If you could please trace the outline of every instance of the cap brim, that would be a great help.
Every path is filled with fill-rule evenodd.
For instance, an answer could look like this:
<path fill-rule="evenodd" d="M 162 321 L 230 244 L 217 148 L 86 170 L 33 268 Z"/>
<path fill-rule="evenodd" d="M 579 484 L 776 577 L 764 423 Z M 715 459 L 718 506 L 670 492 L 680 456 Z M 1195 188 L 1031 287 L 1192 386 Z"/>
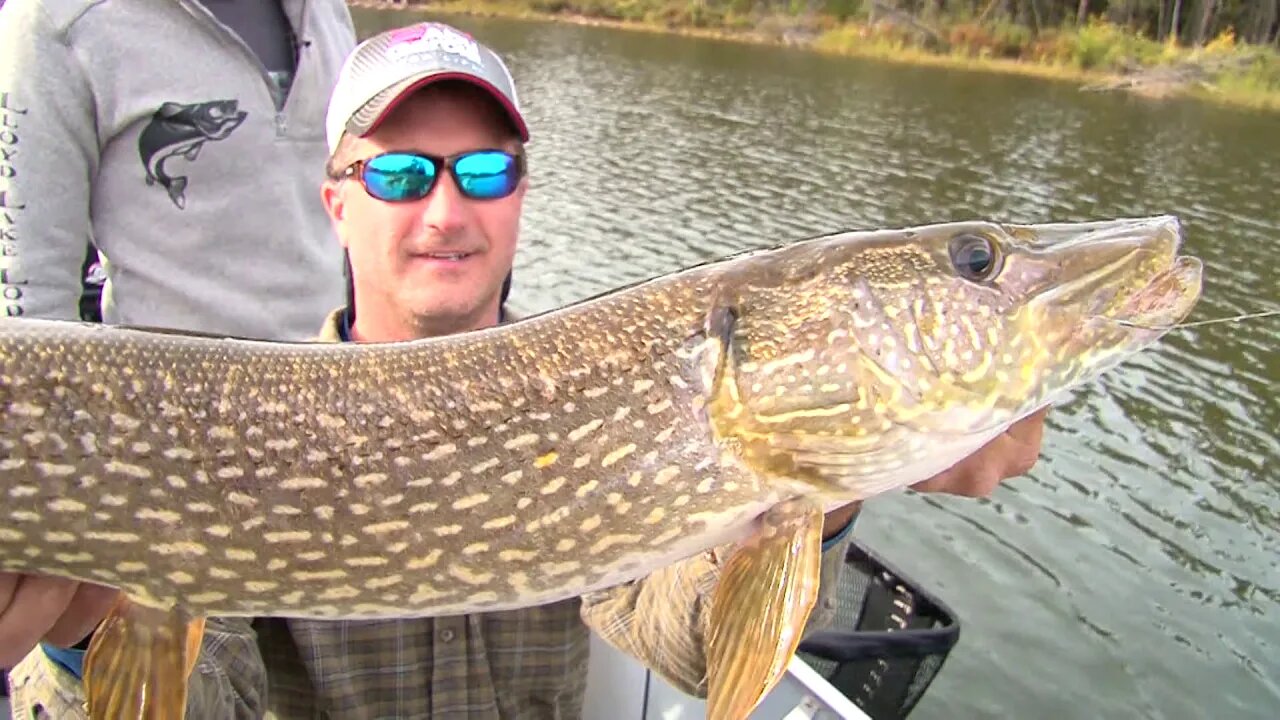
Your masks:
<path fill-rule="evenodd" d="M 381 91 L 354 113 L 346 125 L 347 131 L 359 136 L 364 136 L 374 131 L 399 104 L 415 92 L 431 84 L 446 80 L 460 80 L 482 88 L 501 105 L 516 128 L 522 141 L 527 142 L 529 138 L 528 130 L 523 118 L 519 112 L 505 95 L 490 83 L 472 74 L 452 71 L 429 71 L 413 75 Z"/>

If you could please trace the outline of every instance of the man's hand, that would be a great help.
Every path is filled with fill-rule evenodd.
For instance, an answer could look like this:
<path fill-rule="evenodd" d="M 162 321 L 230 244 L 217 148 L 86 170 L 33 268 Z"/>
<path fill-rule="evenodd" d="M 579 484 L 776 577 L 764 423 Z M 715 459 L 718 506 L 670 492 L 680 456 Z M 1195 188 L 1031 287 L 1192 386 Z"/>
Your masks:
<path fill-rule="evenodd" d="M 1040 454 L 1045 417 L 1048 411 L 1046 407 L 1011 425 L 1006 431 L 957 464 L 929 479 L 911 486 L 917 492 L 941 492 L 972 497 L 988 497 L 1003 480 L 1025 474 L 1034 466 Z"/>
<path fill-rule="evenodd" d="M 1004 433 L 952 467 L 911 487 L 918 492 L 941 492 L 972 497 L 989 496 L 1003 480 L 1025 474 L 1034 466 L 1040 454 L 1045 418 L 1048 411 L 1046 407 L 1011 425 Z M 850 522 L 860 507 L 860 502 L 840 507 L 826 514 L 823 533 L 824 539 L 834 536 Z"/>
<path fill-rule="evenodd" d="M 74 645 L 88 635 L 111 609 L 119 590 L 57 577 L 0 572 L 0 668 L 9 669 L 18 663 L 42 640 L 65 648 Z"/>

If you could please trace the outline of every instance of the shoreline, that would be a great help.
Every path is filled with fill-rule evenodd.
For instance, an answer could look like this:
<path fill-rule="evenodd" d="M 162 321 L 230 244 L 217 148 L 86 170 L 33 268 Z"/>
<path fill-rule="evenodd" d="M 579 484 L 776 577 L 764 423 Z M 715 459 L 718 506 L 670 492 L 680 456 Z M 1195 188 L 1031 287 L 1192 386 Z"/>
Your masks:
<path fill-rule="evenodd" d="M 440 3 L 401 4 L 384 0 L 347 0 L 348 7 L 384 11 L 405 11 L 428 14 L 536 20 L 650 33 L 727 41 L 750 45 L 793 48 L 824 55 L 870 59 L 902 64 L 1033 77 L 1038 79 L 1077 84 L 1082 92 L 1118 92 L 1153 100 L 1191 99 L 1218 105 L 1265 112 L 1280 113 L 1280 92 L 1229 92 L 1191 78 L 1177 77 L 1168 66 L 1151 66 L 1129 73 L 1082 69 L 1074 66 L 1005 58 L 980 57 L 932 52 L 915 46 L 888 47 L 875 42 L 855 43 L 843 42 L 835 36 L 841 29 L 857 30 L 849 25 L 826 32 L 779 26 L 771 32 L 731 27 L 697 27 L 678 24 L 616 19 L 574 12 L 551 12 L 513 4 L 508 0 L 450 0 Z"/>

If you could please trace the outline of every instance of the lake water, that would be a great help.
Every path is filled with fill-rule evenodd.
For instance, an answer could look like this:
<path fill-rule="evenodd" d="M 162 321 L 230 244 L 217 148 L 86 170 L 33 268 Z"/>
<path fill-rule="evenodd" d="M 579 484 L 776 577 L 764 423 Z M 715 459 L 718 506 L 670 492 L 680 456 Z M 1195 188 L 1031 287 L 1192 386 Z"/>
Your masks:
<path fill-rule="evenodd" d="M 449 17 L 509 59 L 532 130 L 532 182 L 513 298 L 520 309 L 539 311 L 731 252 L 843 229 L 899 226 L 966 218 L 1024 221 L 1076 220 L 1173 213 L 1184 221 L 1189 251 L 1206 261 L 1206 294 L 1192 320 L 1280 307 L 1280 117 L 1189 102 L 1155 102 L 1117 95 L 1084 93 L 1069 84 L 970 72 L 916 68 L 716 41 L 540 22 Z M 856 530 L 862 538 L 959 613 L 962 639 L 913 717 L 1280 718 L 1280 420 L 1280 318 L 1181 330 L 1051 412 L 1041 461 L 1029 475 L 1007 483 L 988 501 L 903 493 L 870 502 Z M 408 12 L 354 11 L 361 35 L 422 17 Z"/>

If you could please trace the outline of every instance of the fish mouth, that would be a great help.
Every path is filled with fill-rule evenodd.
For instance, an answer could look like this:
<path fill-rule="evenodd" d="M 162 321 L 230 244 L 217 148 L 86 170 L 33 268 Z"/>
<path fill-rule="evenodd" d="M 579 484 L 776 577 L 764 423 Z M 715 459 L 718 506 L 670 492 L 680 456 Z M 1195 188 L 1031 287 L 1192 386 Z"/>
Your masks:
<path fill-rule="evenodd" d="M 1125 325 L 1154 327 L 1176 323 L 1188 314 L 1200 296 L 1203 265 L 1197 257 L 1179 254 L 1183 241 L 1182 226 L 1175 216 L 1158 217 L 1101 223 L 1091 232 L 1078 234 L 1064 242 L 1052 243 L 1046 257 L 1059 268 L 1058 284 L 1043 293 L 1041 300 L 1062 307 L 1077 305 L 1084 321 L 1094 320 L 1111 321 Z"/>
<path fill-rule="evenodd" d="M 1103 317 L 1130 326 L 1154 329 L 1164 329 L 1182 320 L 1199 299 L 1202 288 L 1203 262 L 1197 257 L 1178 254 L 1184 241 L 1181 226 L 1174 218 L 1166 218 L 1130 256 L 1116 263 L 1109 283 L 1115 292 L 1098 314 Z"/>
<path fill-rule="evenodd" d="M 1107 315 L 1128 324 L 1154 329 L 1164 329 L 1181 322 L 1191 311 L 1201 294 L 1203 279 L 1203 262 L 1194 256 L 1175 256 L 1169 267 L 1151 276 L 1146 284 L 1130 294 Z"/>

